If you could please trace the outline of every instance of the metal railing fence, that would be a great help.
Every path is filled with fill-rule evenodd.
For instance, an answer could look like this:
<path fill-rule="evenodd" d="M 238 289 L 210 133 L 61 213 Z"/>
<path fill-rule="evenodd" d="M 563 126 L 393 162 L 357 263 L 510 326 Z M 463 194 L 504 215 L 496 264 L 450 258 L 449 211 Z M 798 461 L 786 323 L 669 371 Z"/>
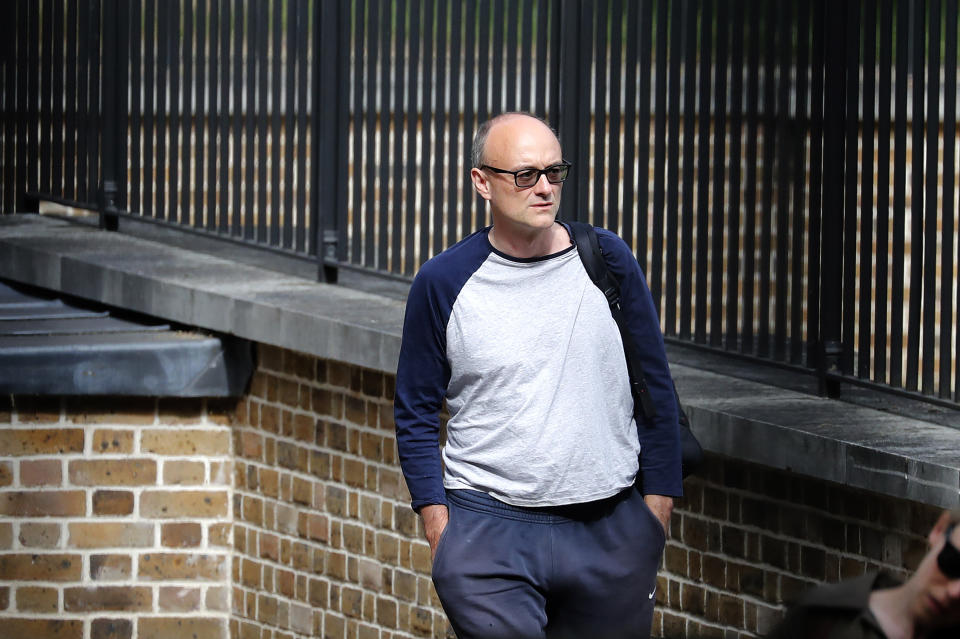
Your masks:
<path fill-rule="evenodd" d="M 834 392 L 839 381 L 875 384 L 953 403 L 958 399 L 958 208 L 956 182 L 958 0 L 763 1 L 759 0 L 151 0 L 11 0 L 0 8 L 3 41 L 0 211 L 23 210 L 38 196 L 102 210 L 105 226 L 124 214 L 241 241 L 317 261 L 328 279 L 343 266 L 409 279 L 423 261 L 489 221 L 467 178 L 470 137 L 480 120 L 503 110 L 529 110 L 553 122 L 575 171 L 565 186 L 561 216 L 593 221 L 618 231 L 633 247 L 647 274 L 668 338 L 820 373 L 823 391 Z"/>

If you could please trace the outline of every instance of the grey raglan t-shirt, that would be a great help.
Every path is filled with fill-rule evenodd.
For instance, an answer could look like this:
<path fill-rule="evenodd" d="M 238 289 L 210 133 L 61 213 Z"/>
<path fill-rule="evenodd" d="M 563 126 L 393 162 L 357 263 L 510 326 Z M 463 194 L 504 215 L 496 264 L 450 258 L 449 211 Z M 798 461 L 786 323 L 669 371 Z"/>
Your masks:
<path fill-rule="evenodd" d="M 431 503 L 446 503 L 444 489 L 477 489 L 510 504 L 536 507 L 586 502 L 611 496 L 631 485 L 638 474 L 640 446 L 620 334 L 604 296 L 587 276 L 575 247 L 542 258 L 515 259 L 495 251 L 484 228 L 426 263 L 416 278 L 408 299 L 395 396 L 398 451 L 414 508 Z M 643 441 L 651 440 L 652 457 L 644 452 L 645 481 L 661 494 L 679 494 L 680 480 L 675 401 L 655 310 L 634 258 L 622 241 L 611 234 L 600 239 L 610 243 L 612 271 L 622 270 L 625 298 L 640 308 L 631 310 L 634 338 L 645 350 L 644 371 L 659 417 L 641 428 Z M 445 399 L 450 413 L 445 446 L 438 448 L 439 412 Z"/>
<path fill-rule="evenodd" d="M 454 303 L 446 331 L 447 352 L 451 370 L 446 400 L 451 415 L 443 455 L 446 469 L 444 484 L 447 489 L 475 488 L 513 505 L 540 506 L 582 502 L 607 497 L 630 485 L 638 469 L 639 446 L 620 334 L 602 293 L 587 277 L 574 246 L 559 254 L 521 262 L 493 251 L 467 282 Z"/>

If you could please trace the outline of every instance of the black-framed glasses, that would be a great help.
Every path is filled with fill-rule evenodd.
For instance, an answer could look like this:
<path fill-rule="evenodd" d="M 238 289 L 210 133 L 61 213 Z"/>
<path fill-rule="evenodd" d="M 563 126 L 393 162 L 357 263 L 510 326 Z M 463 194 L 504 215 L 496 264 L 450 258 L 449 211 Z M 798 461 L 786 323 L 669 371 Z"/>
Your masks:
<path fill-rule="evenodd" d="M 546 176 L 548 182 L 552 184 L 556 184 L 564 182 L 567 178 L 572 165 L 570 162 L 564 160 L 560 163 L 549 166 L 543 169 L 528 168 L 517 171 L 512 171 L 501 169 L 487 165 L 481 165 L 480 169 L 487 169 L 497 173 L 508 174 L 513 175 L 516 186 L 522 188 L 528 188 L 534 186 L 539 180 L 541 175 Z"/>
<path fill-rule="evenodd" d="M 955 521 L 947 527 L 945 534 L 946 539 L 945 544 L 937 556 L 937 564 L 942 574 L 951 580 L 960 579 L 960 550 L 951 542 L 951 536 L 956 525 Z"/>

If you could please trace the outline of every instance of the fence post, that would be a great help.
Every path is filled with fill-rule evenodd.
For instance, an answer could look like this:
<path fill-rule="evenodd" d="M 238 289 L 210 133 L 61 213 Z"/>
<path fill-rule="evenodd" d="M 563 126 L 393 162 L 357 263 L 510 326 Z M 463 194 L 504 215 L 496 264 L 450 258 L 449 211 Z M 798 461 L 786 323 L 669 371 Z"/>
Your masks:
<path fill-rule="evenodd" d="M 824 58 L 825 64 L 823 178 L 821 261 L 820 339 L 817 350 L 817 368 L 820 395 L 835 397 L 840 393 L 839 382 L 829 376 L 839 371 L 842 354 L 842 294 L 845 166 L 847 42 L 847 17 L 845 4 L 839 4 L 835 12 L 824 12 Z"/>
<path fill-rule="evenodd" d="M 564 185 L 563 200 L 568 203 L 562 206 L 565 218 L 588 222 L 588 182 L 589 146 L 581 143 L 590 127 L 589 91 L 587 82 L 590 77 L 591 56 L 589 51 L 581 51 L 584 32 L 589 35 L 592 28 L 592 4 L 584 0 L 561 0 L 561 43 L 558 76 L 560 83 L 560 104 L 558 121 L 554 123 L 557 128 L 565 158 L 569 159 L 574 165 L 572 176 Z"/>
<path fill-rule="evenodd" d="M 344 260 L 345 242 L 341 241 L 342 218 L 346 217 L 346 132 L 349 125 L 347 103 L 348 89 L 343 86 L 348 75 L 349 51 L 340 39 L 347 35 L 349 16 L 342 0 L 333 0 L 319 3 L 314 28 L 316 61 L 314 65 L 314 83 L 312 109 L 312 149 L 313 187 L 311 197 L 311 211 L 318 265 L 318 281 L 336 283 L 338 276 L 337 262 Z"/>
<path fill-rule="evenodd" d="M 121 135 L 125 135 L 125 130 L 121 133 L 117 105 L 121 93 L 118 87 L 120 72 L 122 68 L 120 60 L 121 53 L 118 14 L 119 9 L 118 2 L 123 0 L 103 0 L 101 7 L 102 49 L 101 62 L 101 155 L 101 179 L 98 190 L 99 225 L 103 230 L 117 231 L 119 218 L 117 206 L 120 173 L 118 148 Z"/>

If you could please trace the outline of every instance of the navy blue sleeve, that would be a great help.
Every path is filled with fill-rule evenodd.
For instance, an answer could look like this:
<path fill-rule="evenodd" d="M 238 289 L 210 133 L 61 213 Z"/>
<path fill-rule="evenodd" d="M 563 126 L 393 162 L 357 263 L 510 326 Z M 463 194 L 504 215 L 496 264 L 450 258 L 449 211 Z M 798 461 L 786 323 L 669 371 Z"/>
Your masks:
<path fill-rule="evenodd" d="M 401 465 L 412 499 L 412 505 L 415 511 L 428 504 L 446 504 L 442 478 L 442 466 L 439 445 L 439 414 L 449 379 L 450 372 L 445 353 L 445 320 L 441 315 L 435 290 L 431 290 L 428 273 L 421 271 L 415 279 L 408 296 L 398 365 L 394 407 L 398 452 Z"/>
<path fill-rule="evenodd" d="M 446 328 L 456 297 L 469 277 L 488 256 L 490 248 L 484 231 L 478 231 L 424 264 L 414 280 L 407 299 L 395 390 L 394 407 L 398 455 L 415 511 L 429 504 L 446 504 L 439 440 L 440 428 L 439 417 L 450 378 L 450 368 L 446 352 Z"/>
<path fill-rule="evenodd" d="M 650 397 L 654 403 L 656 416 L 637 424 L 641 446 L 640 469 L 644 493 L 680 497 L 682 492 L 681 451 L 679 439 L 678 416 L 675 394 L 655 305 L 639 264 L 627 244 L 612 232 L 597 228 L 599 243 L 610 270 L 621 285 L 621 306 L 631 334 L 642 355 L 641 363 Z"/>

